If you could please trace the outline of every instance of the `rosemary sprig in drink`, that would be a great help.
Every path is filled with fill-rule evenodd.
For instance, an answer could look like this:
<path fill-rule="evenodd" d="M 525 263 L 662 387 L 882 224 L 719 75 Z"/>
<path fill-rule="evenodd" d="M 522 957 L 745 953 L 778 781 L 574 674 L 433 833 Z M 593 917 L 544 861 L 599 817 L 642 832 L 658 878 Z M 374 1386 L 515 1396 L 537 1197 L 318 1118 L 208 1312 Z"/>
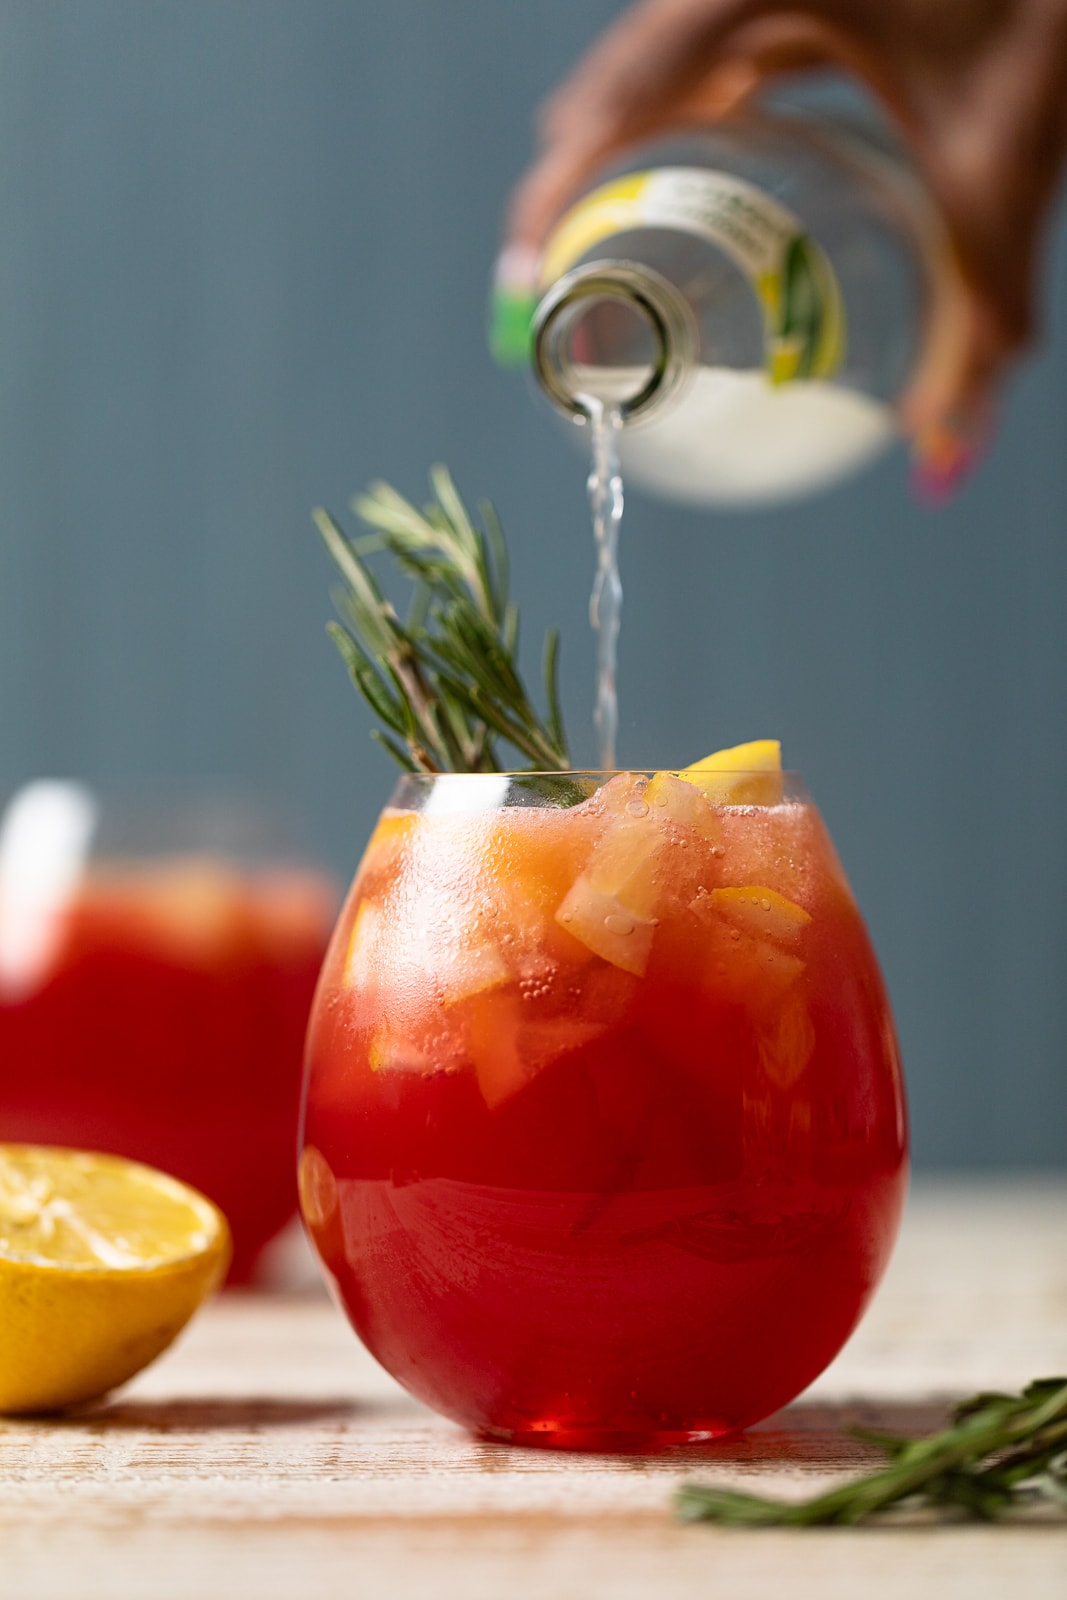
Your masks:
<path fill-rule="evenodd" d="M 856 1436 L 877 1445 L 890 1458 L 888 1466 L 803 1502 L 790 1503 L 699 1484 L 687 1484 L 678 1492 L 677 1505 L 681 1518 L 733 1525 L 791 1527 L 858 1524 L 896 1506 L 923 1508 L 988 1521 L 1044 1500 L 1067 1510 L 1067 1377 L 1034 1380 L 1019 1396 L 995 1393 L 977 1395 L 955 1409 L 951 1426 L 930 1436 L 913 1438 L 856 1430 Z"/>
<path fill-rule="evenodd" d="M 328 627 L 359 690 L 387 729 L 372 733 L 407 771 L 503 771 L 497 744 L 510 745 L 530 769 L 561 771 L 570 765 L 557 688 L 558 635 L 552 630 L 545 637 L 543 668 L 548 712 L 543 721 L 530 701 L 517 662 L 519 616 L 508 595 L 508 562 L 502 530 L 491 505 L 481 505 L 481 526 L 470 516 L 445 468 L 437 466 L 430 473 L 435 498 L 420 511 L 385 483 L 376 483 L 353 503 L 356 513 L 375 533 L 359 540 L 349 539 L 324 509 L 314 512 L 314 521 L 345 582 L 334 598 L 347 626 L 332 622 Z M 404 621 L 384 594 L 364 558 L 375 551 L 386 551 L 415 583 L 412 601 Z"/>

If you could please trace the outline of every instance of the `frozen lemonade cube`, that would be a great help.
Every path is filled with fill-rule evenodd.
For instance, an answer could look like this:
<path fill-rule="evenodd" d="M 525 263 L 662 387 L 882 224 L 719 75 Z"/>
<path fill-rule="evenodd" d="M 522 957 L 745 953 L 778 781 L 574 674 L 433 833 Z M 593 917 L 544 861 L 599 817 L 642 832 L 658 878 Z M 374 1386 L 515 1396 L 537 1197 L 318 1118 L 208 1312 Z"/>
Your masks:
<path fill-rule="evenodd" d="M 555 915 L 567 888 L 551 890 L 543 880 L 527 875 L 518 874 L 495 884 L 487 910 L 487 918 L 521 975 L 565 961 L 571 964 L 589 959 L 591 953 L 562 928 Z"/>
<path fill-rule="evenodd" d="M 656 922 L 654 910 L 660 890 L 663 852 L 670 844 L 662 823 L 652 811 L 639 788 L 634 788 L 632 797 L 612 819 L 592 851 L 584 872 L 575 880 L 555 916 L 564 929 L 593 952 L 623 970 L 639 976 L 645 972 Z"/>
<path fill-rule="evenodd" d="M 621 893 L 612 894 L 596 887 L 586 876 L 578 880 L 564 901 L 557 916 L 563 927 L 595 954 L 626 972 L 641 976 L 647 965 L 656 923 L 654 919 L 631 910 Z"/>
<path fill-rule="evenodd" d="M 647 815 L 620 818 L 612 823 L 593 851 L 583 877 L 594 889 L 616 897 L 630 909 L 641 915 L 649 915 L 655 903 L 659 858 L 667 842 L 657 820 Z"/>
<path fill-rule="evenodd" d="M 490 940 L 481 943 L 461 944 L 439 951 L 433 966 L 435 984 L 445 1004 L 454 1005 L 473 996 L 498 988 L 511 980 L 512 973 L 499 948 Z"/>
<path fill-rule="evenodd" d="M 470 840 L 447 818 L 424 839 L 415 833 L 408 868 L 383 890 L 379 909 L 369 909 L 372 896 L 362 903 L 353 928 L 347 966 L 348 976 L 355 981 L 369 976 L 389 992 L 418 990 L 436 1004 L 453 1005 L 474 994 L 507 982 L 514 975 L 501 943 L 505 930 L 500 926 L 494 876 L 478 877 L 470 863 L 478 859 L 479 837 Z M 426 860 L 417 859 L 421 841 Z"/>
<path fill-rule="evenodd" d="M 358 1002 L 364 1025 L 373 1029 L 368 1056 L 372 1070 L 426 1071 L 435 1065 L 424 1045 L 453 1008 L 472 997 L 489 992 L 511 981 L 511 970 L 493 941 L 461 937 L 451 925 L 442 924 L 413 928 L 395 918 L 395 912 L 368 899 L 359 904 L 345 960 L 345 981 Z"/>
<path fill-rule="evenodd" d="M 632 804 L 640 800 L 645 786 L 643 778 L 633 772 L 619 772 L 598 788 L 586 804 L 591 810 L 609 815 L 625 815 Z"/>
<path fill-rule="evenodd" d="M 467 904 L 463 916 L 472 942 L 493 944 L 501 958 L 517 977 L 526 975 L 534 966 L 588 960 L 590 953 L 561 928 L 555 917 L 561 901 L 584 866 L 597 831 L 597 822 L 569 828 L 558 815 L 543 820 L 532 811 L 519 809 L 483 821 L 479 840 L 464 852 L 463 870 L 455 878 L 456 893 Z M 473 876 L 471 863 L 478 864 Z"/>
<path fill-rule="evenodd" d="M 643 797 L 655 814 L 692 831 L 710 843 L 719 844 L 723 833 L 722 822 L 699 786 L 673 773 L 659 771 L 649 781 L 643 792 Z"/>
<path fill-rule="evenodd" d="M 695 886 L 707 877 L 711 859 L 722 855 L 722 822 L 699 788 L 670 773 L 660 772 L 647 781 L 625 773 L 610 780 L 594 798 L 610 818 L 584 869 L 564 899 L 556 919 L 590 950 L 620 969 L 640 977 L 645 972 L 659 919 L 685 903 Z"/>
<path fill-rule="evenodd" d="M 381 910 L 372 900 L 363 900 L 358 909 L 350 937 L 344 967 L 345 981 L 348 986 L 359 989 L 368 989 L 377 982 L 377 970 L 376 961 L 380 938 Z"/>

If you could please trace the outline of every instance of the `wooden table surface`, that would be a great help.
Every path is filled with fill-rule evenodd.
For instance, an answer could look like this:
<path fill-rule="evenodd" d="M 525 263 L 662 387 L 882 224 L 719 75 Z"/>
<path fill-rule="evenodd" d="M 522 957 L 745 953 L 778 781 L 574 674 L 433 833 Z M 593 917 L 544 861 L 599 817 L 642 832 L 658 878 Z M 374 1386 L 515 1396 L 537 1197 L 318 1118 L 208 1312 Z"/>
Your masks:
<path fill-rule="evenodd" d="M 1067 1370 L 1067 1182 L 932 1186 L 914 1193 L 893 1265 L 874 1307 L 847 1349 L 801 1400 L 733 1443 L 642 1457 L 577 1456 L 480 1444 L 409 1399 L 364 1353 L 338 1311 L 320 1292 L 224 1295 L 205 1308 L 175 1349 L 108 1403 L 73 1421 L 0 1421 L 0 1598 L 163 1600 L 385 1596 L 473 1600 L 726 1597 L 737 1600 L 896 1596 L 1006 1600 L 1067 1596 L 1067 1523 L 987 1528 L 910 1526 L 858 1531 L 754 1532 L 678 1526 L 669 1507 L 674 1486 L 693 1475 L 771 1492 L 809 1493 L 874 1460 L 843 1431 L 854 1422 L 911 1430 L 939 1426 L 948 1398 Z"/>

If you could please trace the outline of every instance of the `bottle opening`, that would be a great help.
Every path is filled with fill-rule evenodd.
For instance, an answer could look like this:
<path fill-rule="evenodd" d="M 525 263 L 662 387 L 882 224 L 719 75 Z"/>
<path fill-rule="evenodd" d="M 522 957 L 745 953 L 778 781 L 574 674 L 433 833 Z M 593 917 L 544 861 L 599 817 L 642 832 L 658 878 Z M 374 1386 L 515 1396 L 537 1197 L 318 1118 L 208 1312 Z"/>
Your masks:
<path fill-rule="evenodd" d="M 675 391 L 692 363 L 696 339 L 687 307 L 671 284 L 649 269 L 622 262 L 604 262 L 581 267 L 561 277 L 544 296 L 535 313 L 533 329 L 534 370 L 549 399 L 568 416 L 581 422 L 605 405 L 617 410 L 625 423 L 649 412 Z"/>

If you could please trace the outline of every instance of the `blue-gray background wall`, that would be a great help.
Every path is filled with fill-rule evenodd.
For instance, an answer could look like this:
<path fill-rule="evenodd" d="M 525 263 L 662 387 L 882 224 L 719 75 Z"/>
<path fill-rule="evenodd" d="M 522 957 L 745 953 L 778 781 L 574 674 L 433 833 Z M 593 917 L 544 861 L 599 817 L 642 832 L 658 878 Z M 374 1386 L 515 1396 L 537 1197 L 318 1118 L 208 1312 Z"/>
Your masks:
<path fill-rule="evenodd" d="M 323 632 L 331 578 L 308 517 L 319 501 L 343 513 L 350 493 L 378 475 L 419 496 L 431 461 L 447 461 L 470 497 L 491 496 L 506 521 L 529 650 L 550 621 L 565 633 L 564 686 L 576 757 L 591 761 L 592 648 L 584 615 L 593 562 L 580 463 L 518 379 L 495 372 L 483 348 L 484 296 L 504 198 L 528 151 L 533 107 L 618 4 L 603 0 L 503 4 L 495 0 L 0 0 L 0 792 L 37 773 L 166 779 L 227 775 L 285 802 L 324 860 L 348 875 L 393 774 Z M 623 528 L 622 761 L 674 765 L 739 739 L 778 733 L 821 804 L 867 915 L 894 996 L 910 1085 L 919 1166 L 1051 1166 L 1067 1162 L 1067 260 L 1061 236 L 1048 263 L 1048 341 L 1011 389 L 994 455 L 948 510 L 922 509 L 910 495 L 902 455 L 803 507 L 747 516 L 695 514 L 631 496 Z"/>

